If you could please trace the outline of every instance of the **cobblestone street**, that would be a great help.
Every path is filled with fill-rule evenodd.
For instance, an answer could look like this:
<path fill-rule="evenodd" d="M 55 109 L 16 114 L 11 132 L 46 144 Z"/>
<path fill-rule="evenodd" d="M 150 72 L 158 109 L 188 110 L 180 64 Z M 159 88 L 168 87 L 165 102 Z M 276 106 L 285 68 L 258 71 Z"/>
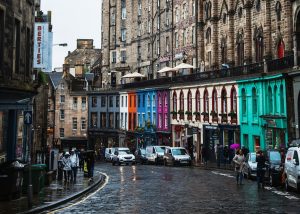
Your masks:
<path fill-rule="evenodd" d="M 244 180 L 244 185 L 236 185 L 233 171 L 215 170 L 204 170 L 199 168 L 177 167 L 170 167 L 147 165 L 125 166 L 115 166 L 108 163 L 102 165 L 96 170 L 108 174 L 108 182 L 103 188 L 91 196 L 73 206 L 69 204 L 53 212 L 56 213 L 242 213 L 299 213 L 300 204 L 300 195 L 295 192 L 286 192 L 280 188 L 272 188 L 267 186 L 263 189 L 257 189 L 256 182 L 249 180 Z"/>

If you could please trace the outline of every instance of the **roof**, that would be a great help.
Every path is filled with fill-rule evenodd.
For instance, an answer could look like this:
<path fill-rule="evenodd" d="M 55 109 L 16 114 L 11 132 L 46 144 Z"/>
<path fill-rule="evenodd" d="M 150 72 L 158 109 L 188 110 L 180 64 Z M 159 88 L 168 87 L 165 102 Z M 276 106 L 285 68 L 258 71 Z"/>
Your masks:
<path fill-rule="evenodd" d="M 52 73 L 47 73 L 49 76 L 51 83 L 54 88 L 58 88 L 57 87 L 59 84 L 62 78 L 63 74 L 63 72 L 50 72 Z"/>

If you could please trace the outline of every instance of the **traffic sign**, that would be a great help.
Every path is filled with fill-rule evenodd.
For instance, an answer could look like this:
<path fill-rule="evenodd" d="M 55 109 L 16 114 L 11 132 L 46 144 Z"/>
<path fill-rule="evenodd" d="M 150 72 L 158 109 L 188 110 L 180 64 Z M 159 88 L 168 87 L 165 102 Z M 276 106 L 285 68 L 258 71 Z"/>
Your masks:
<path fill-rule="evenodd" d="M 24 124 L 27 125 L 31 125 L 32 123 L 32 111 L 24 111 Z"/>

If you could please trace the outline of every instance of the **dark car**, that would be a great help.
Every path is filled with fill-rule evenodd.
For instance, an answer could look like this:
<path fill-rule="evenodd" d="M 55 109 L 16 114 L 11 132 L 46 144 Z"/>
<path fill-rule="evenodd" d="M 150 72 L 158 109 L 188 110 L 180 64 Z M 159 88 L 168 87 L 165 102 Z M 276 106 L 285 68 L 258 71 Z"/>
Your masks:
<path fill-rule="evenodd" d="M 268 180 L 271 186 L 279 185 L 281 182 L 282 165 L 281 156 L 280 152 L 277 150 L 267 150 L 266 153 L 266 171 L 265 176 Z"/>
<path fill-rule="evenodd" d="M 136 150 L 135 153 L 136 162 L 142 164 L 143 164 L 147 163 L 146 152 L 147 151 L 143 148 L 140 148 Z"/>

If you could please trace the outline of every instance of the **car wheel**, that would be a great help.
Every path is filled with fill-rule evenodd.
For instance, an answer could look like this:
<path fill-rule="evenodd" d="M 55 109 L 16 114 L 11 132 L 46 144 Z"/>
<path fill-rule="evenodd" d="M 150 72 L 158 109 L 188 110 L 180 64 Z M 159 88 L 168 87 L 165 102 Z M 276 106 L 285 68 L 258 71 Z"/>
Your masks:
<path fill-rule="evenodd" d="M 285 189 L 286 191 L 290 191 L 290 187 L 288 183 L 288 178 L 286 176 L 285 181 Z"/>

